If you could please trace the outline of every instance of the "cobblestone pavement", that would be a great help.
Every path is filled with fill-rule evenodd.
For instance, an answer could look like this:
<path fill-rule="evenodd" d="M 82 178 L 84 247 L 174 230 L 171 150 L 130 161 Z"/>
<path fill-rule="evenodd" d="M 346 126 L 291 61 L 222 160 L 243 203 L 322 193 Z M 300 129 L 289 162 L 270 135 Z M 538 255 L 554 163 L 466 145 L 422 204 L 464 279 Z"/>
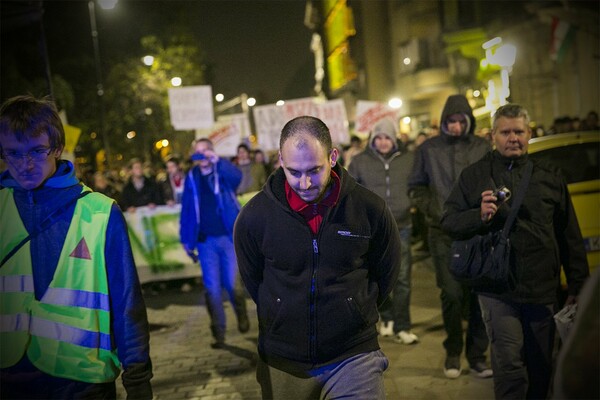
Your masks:
<path fill-rule="evenodd" d="M 226 311 L 229 323 L 225 349 L 214 350 L 210 347 L 211 337 L 208 317 L 201 285 L 194 285 L 188 293 L 180 291 L 179 286 L 146 295 L 149 321 L 151 325 L 151 352 L 154 368 L 154 377 L 152 381 L 155 399 L 175 399 L 222 400 L 237 399 L 260 400 L 260 388 L 255 379 L 257 329 L 256 308 L 252 300 L 247 300 L 251 321 L 251 330 L 245 334 L 238 334 L 232 307 L 226 302 Z M 420 342 L 414 345 L 397 344 L 389 338 L 380 338 L 381 347 L 391 362 L 385 376 L 387 399 L 493 399 L 493 385 L 491 379 L 481 379 L 469 374 L 468 365 L 463 355 L 463 373 L 460 378 L 452 380 L 445 378 L 443 374 L 444 351 L 442 345 L 445 335 L 442 324 L 439 291 L 435 285 L 435 278 L 429 257 L 413 265 L 413 289 L 411 309 L 413 332 L 419 336 Z M 125 399 L 125 392 L 118 384 L 118 399 Z"/>

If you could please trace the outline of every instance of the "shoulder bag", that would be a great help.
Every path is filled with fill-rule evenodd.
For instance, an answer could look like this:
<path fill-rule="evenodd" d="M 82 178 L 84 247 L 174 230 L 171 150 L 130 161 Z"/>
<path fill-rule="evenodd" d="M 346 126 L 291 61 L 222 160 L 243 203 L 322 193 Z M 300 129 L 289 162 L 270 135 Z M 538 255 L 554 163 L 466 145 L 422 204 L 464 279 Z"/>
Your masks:
<path fill-rule="evenodd" d="M 529 161 L 525 168 L 524 174 L 519 186 L 509 215 L 502 230 L 488 233 L 484 235 L 476 235 L 469 239 L 454 241 L 451 246 L 451 252 L 450 271 L 454 278 L 478 291 L 500 292 L 513 289 L 515 284 L 513 275 L 511 271 L 510 260 L 511 245 L 508 236 L 524 197 L 532 172 L 533 164 Z"/>

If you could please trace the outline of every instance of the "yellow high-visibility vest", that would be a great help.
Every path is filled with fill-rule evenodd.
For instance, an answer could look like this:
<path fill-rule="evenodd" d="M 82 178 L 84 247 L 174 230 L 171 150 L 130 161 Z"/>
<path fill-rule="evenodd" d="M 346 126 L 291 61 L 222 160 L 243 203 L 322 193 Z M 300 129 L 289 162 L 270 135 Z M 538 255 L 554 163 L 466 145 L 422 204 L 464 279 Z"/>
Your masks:
<path fill-rule="evenodd" d="M 77 201 L 73 215 L 52 281 L 40 300 L 35 300 L 30 249 L 29 242 L 22 246 L 0 269 L 0 367 L 5 368 L 14 365 L 25 355 L 40 370 L 51 375 L 86 382 L 97 383 L 114 381 L 120 372 L 120 366 L 111 333 L 109 295 L 104 253 L 107 227 L 113 200 L 99 193 L 91 193 Z M 28 235 L 14 201 L 12 188 L 0 189 L 0 260 Z M 85 186 L 84 191 L 91 190 Z"/>

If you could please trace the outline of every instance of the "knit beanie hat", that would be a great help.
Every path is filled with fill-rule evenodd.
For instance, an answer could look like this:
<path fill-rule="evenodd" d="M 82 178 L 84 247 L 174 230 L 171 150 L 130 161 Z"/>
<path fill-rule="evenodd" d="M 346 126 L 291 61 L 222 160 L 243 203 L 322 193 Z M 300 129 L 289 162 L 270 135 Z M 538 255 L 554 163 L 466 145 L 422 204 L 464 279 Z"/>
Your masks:
<path fill-rule="evenodd" d="M 374 147 L 374 140 L 376 136 L 381 135 L 385 135 L 394 143 L 393 151 L 397 150 L 398 147 L 397 142 L 396 131 L 396 127 L 394 121 L 390 118 L 384 118 L 376 123 L 372 129 L 369 143 L 372 149 Z"/>

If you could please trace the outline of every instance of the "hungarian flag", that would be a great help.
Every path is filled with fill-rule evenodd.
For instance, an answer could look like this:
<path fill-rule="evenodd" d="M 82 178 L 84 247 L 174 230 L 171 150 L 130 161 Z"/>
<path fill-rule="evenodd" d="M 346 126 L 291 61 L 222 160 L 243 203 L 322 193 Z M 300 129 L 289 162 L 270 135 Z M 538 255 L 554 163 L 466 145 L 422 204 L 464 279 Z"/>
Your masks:
<path fill-rule="evenodd" d="M 561 61 L 574 39 L 576 31 L 575 27 L 571 24 L 563 20 L 561 20 L 557 17 L 552 17 L 551 30 L 550 57 L 553 60 L 558 62 Z"/>

